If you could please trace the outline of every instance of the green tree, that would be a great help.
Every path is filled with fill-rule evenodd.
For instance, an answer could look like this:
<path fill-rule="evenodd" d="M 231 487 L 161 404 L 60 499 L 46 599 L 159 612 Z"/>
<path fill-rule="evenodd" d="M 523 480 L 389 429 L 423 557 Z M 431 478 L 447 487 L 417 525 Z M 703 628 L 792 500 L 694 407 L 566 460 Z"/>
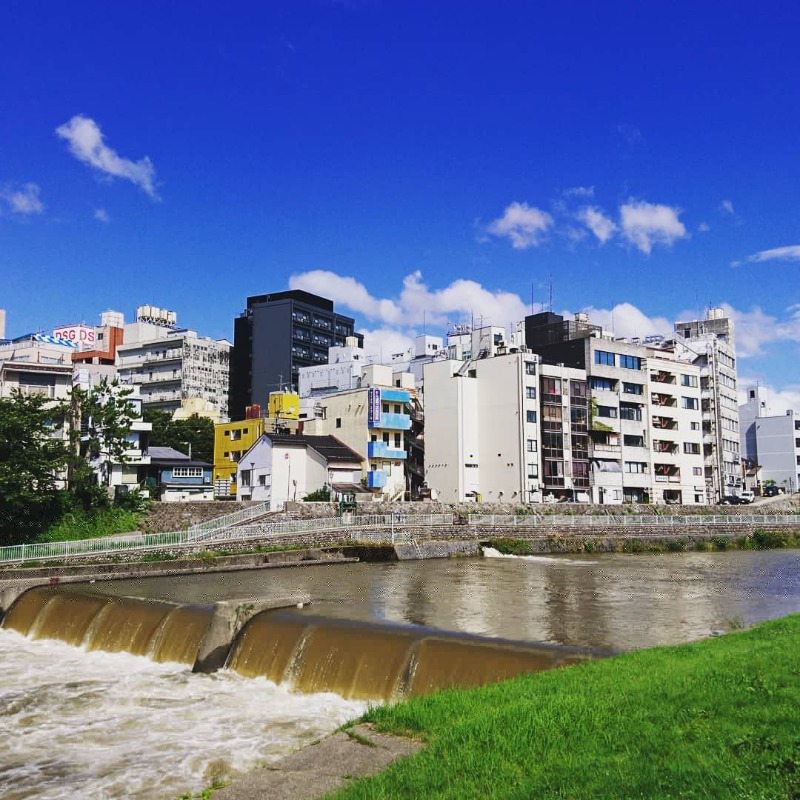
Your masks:
<path fill-rule="evenodd" d="M 40 396 L 27 396 L 15 391 L 10 398 L 0 398 L 0 544 L 13 544 L 30 541 L 59 516 L 65 500 L 58 483 L 65 477 L 70 452 L 62 432 L 65 416 L 65 407 Z"/>
<path fill-rule="evenodd" d="M 70 399 L 70 440 L 73 450 L 79 459 L 74 466 L 72 478 L 88 475 L 79 460 L 85 461 L 98 476 L 102 485 L 109 485 L 112 463 L 123 464 L 127 462 L 127 452 L 130 448 L 129 437 L 134 419 L 138 417 L 135 405 L 129 398 L 134 390 L 123 386 L 116 380 L 110 382 L 104 377 L 98 384 L 87 390 L 76 387 L 72 389 Z"/>
<path fill-rule="evenodd" d="M 214 443 L 214 423 L 209 419 L 195 414 L 186 419 L 173 420 L 167 412 L 147 409 L 144 413 L 144 420 L 152 424 L 152 430 L 150 436 L 150 444 L 154 446 L 162 446 L 171 447 L 187 454 L 190 445 L 193 459 L 213 463 Z"/>

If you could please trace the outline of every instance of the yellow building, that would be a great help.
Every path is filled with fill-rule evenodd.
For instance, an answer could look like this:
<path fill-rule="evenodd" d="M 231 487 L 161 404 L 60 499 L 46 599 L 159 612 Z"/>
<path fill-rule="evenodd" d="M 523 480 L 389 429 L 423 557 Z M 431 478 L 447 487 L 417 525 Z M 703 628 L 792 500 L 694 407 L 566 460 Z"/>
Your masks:
<path fill-rule="evenodd" d="M 242 455 L 266 432 L 277 432 L 278 428 L 296 430 L 300 407 L 299 394 L 286 392 L 275 392 L 270 394 L 268 417 L 257 417 L 238 421 L 215 424 L 214 459 L 214 494 L 216 498 L 236 498 L 236 484 L 237 464 Z"/>
<path fill-rule="evenodd" d="M 237 464 L 242 454 L 247 451 L 264 432 L 267 420 L 263 418 L 257 418 L 230 422 L 215 424 L 214 455 L 214 494 L 216 498 L 236 497 L 236 482 Z"/>

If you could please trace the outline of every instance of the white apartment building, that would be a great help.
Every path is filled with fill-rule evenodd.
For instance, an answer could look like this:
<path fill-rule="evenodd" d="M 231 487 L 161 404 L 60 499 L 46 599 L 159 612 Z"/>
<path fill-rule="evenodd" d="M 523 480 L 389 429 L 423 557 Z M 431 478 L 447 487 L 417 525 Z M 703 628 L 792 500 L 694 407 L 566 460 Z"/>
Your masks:
<path fill-rule="evenodd" d="M 676 349 L 679 355 L 690 358 L 701 370 L 703 445 L 707 502 L 718 502 L 723 496 L 740 493 L 742 486 L 740 446 L 739 403 L 737 387 L 737 366 L 733 320 L 725 317 L 722 308 L 709 308 L 706 319 L 675 323 L 674 328 Z"/>
<path fill-rule="evenodd" d="M 783 414 L 775 414 L 770 407 L 767 390 L 760 386 L 751 386 L 746 389 L 747 402 L 740 406 L 741 442 L 743 456 L 748 462 L 759 465 L 762 485 L 769 480 L 789 494 L 800 489 L 800 413 L 790 409 Z"/>
<path fill-rule="evenodd" d="M 72 360 L 73 346 L 49 335 L 32 334 L 9 341 L 0 341 L 0 397 L 9 397 L 16 389 L 24 395 L 40 395 L 52 400 L 63 400 L 67 398 L 72 385 Z"/>
<path fill-rule="evenodd" d="M 368 365 L 364 349 L 358 345 L 358 338 L 348 336 L 344 346 L 331 346 L 328 350 L 328 363 L 306 367 L 299 367 L 298 372 L 298 395 L 303 398 L 344 390 L 360 388 L 363 369 Z"/>
<path fill-rule="evenodd" d="M 124 342 L 116 349 L 116 363 L 121 381 L 139 386 L 144 407 L 174 412 L 188 399 L 203 399 L 216 411 L 227 418 L 229 393 L 231 343 L 224 339 L 217 340 L 199 336 L 195 330 L 173 328 L 161 323 L 146 320 L 159 320 L 158 316 L 142 316 L 142 309 L 152 309 L 148 306 L 137 309 L 137 322 L 124 326 Z"/>
<path fill-rule="evenodd" d="M 403 499 L 409 491 L 405 466 L 407 458 L 406 434 L 411 429 L 410 404 L 415 393 L 413 376 L 409 373 L 394 373 L 391 367 L 380 365 L 369 365 L 362 370 L 360 388 L 326 394 L 313 400 L 313 405 L 301 402 L 302 433 L 308 435 L 333 435 L 364 459 L 363 484 L 379 497 L 394 500 Z"/>

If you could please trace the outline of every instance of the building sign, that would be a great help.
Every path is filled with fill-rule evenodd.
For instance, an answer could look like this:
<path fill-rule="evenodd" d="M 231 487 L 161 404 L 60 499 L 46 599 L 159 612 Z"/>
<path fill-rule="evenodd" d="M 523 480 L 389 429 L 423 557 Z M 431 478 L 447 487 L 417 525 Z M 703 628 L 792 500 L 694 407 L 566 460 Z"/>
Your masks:
<path fill-rule="evenodd" d="M 68 344 L 81 350 L 93 350 L 95 347 L 96 334 L 94 328 L 84 325 L 74 325 L 57 328 L 53 332 L 53 338 L 62 340 L 64 344 Z"/>
<path fill-rule="evenodd" d="M 368 391 L 368 426 L 372 426 L 380 424 L 381 418 L 381 391 L 377 388 L 370 388 Z"/>

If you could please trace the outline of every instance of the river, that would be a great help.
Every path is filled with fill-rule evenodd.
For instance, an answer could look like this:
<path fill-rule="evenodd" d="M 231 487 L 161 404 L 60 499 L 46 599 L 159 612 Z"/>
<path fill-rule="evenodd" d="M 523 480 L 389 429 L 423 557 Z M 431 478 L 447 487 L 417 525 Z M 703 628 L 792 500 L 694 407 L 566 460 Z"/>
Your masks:
<path fill-rule="evenodd" d="M 93 584 L 94 591 L 197 603 L 270 594 L 306 592 L 315 600 L 310 610 L 319 615 L 414 624 L 510 639 L 579 645 L 624 650 L 692 640 L 800 610 L 800 550 L 788 551 L 449 559 L 428 561 L 298 567 Z M 125 654 L 89 653 L 55 641 L 31 641 L 13 631 L 0 629 L 0 796 L 9 800 L 75 798 L 172 798 L 204 787 L 218 767 L 239 772 L 264 764 L 329 732 L 366 706 L 334 695 L 299 695 L 261 679 L 246 679 L 224 670 L 214 675 L 192 675 L 185 665 L 159 664 Z"/>

